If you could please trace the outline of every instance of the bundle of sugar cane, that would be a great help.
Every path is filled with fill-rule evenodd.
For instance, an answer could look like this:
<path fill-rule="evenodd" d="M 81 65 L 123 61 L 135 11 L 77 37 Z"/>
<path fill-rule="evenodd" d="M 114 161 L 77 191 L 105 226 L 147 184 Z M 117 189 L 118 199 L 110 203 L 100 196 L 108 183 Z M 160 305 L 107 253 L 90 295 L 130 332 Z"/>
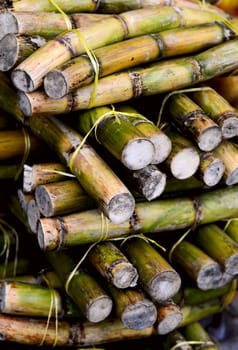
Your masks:
<path fill-rule="evenodd" d="M 105 223 L 97 210 L 90 210 L 79 213 L 71 214 L 54 218 L 41 218 L 39 221 L 37 235 L 39 246 L 44 250 L 53 250 L 65 246 L 69 246 L 95 242 L 128 235 L 132 233 L 136 234 L 143 233 L 150 233 L 157 234 L 161 232 L 172 231 L 185 228 L 193 228 L 199 225 L 211 223 L 221 220 L 236 218 L 238 212 L 237 193 L 238 189 L 236 185 L 233 186 L 213 190 L 205 191 L 190 198 L 185 196 L 160 199 L 155 200 L 151 202 L 138 202 L 135 207 L 134 215 L 128 220 L 120 224 L 116 224 L 111 222 Z"/>
<path fill-rule="evenodd" d="M 11 78 L 16 88 L 22 91 L 29 92 L 35 90 L 42 84 L 44 76 L 51 70 L 71 59 L 72 57 L 81 55 L 86 52 L 84 42 L 86 42 L 89 49 L 95 49 L 110 44 L 141 35 L 155 33 L 163 30 L 204 23 L 213 23 L 218 17 L 213 13 L 205 10 L 191 9 L 185 7 L 177 8 L 166 6 L 156 6 L 152 7 L 147 7 L 142 9 L 123 12 L 116 16 L 110 16 L 89 26 L 85 26 L 80 29 L 74 29 L 61 34 L 55 38 L 50 40 L 44 45 L 33 53 L 12 70 Z M 47 53 L 52 52 L 51 58 Z M 105 27 L 107 27 L 107 31 L 105 33 Z"/>
<path fill-rule="evenodd" d="M 64 164 L 69 167 L 71 172 L 75 175 L 86 192 L 95 199 L 106 216 L 111 220 L 118 223 L 130 218 L 134 210 L 135 200 L 131 193 L 118 177 L 89 144 L 85 143 L 81 144 L 83 139 L 81 135 L 57 118 L 40 116 L 39 118 L 30 118 L 29 122 L 31 130 L 41 138 L 43 138 L 48 145 L 61 159 Z"/>
<path fill-rule="evenodd" d="M 216 45 L 193 56 L 187 56 L 180 58 L 175 58 L 145 65 L 144 67 L 138 66 L 129 70 L 109 75 L 98 80 L 97 86 L 94 98 L 92 100 L 92 94 L 95 87 L 94 83 L 79 88 L 60 99 L 55 100 L 50 98 L 41 90 L 35 91 L 30 93 L 19 91 L 18 96 L 19 107 L 26 116 L 38 114 L 57 114 L 68 113 L 73 111 L 126 101 L 143 96 L 155 95 L 173 91 L 173 90 L 195 85 L 217 76 L 233 70 L 237 67 L 238 45 L 237 39 L 233 39 L 221 44 Z M 211 119 L 209 123 L 214 125 L 214 132 L 218 134 L 213 144 L 215 145 L 221 135 L 220 127 Z M 40 50 L 47 46 L 46 44 L 21 63 L 24 64 L 38 52 L 40 57 Z M 20 79 L 21 82 L 25 79 Z"/>

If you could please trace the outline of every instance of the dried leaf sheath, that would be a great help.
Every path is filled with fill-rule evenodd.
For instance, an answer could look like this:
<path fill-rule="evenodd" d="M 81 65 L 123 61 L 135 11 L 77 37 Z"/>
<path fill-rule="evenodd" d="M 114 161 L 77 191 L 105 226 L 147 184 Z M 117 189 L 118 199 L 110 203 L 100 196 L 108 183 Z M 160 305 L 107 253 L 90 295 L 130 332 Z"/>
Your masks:
<path fill-rule="evenodd" d="M 89 49 L 94 49 L 105 46 L 112 43 L 121 41 L 127 38 L 130 38 L 145 34 L 151 33 L 187 25 L 214 22 L 215 19 L 212 13 L 208 11 L 196 10 L 181 7 L 180 11 L 172 7 L 150 7 L 138 10 L 124 12 L 117 16 L 111 17 L 97 22 L 88 27 L 83 27 L 80 29 L 75 29 L 58 36 L 54 39 L 48 41 L 44 46 L 37 50 L 13 70 L 11 75 L 14 85 L 20 90 L 27 92 L 37 89 L 41 84 L 45 75 L 51 70 L 75 56 L 85 53 L 85 46 L 82 44 L 84 39 Z M 50 51 L 53 55 L 48 55 Z"/>
<path fill-rule="evenodd" d="M 49 147 L 57 153 L 64 163 L 69 166 L 71 171 L 76 177 L 85 190 L 98 204 L 108 218 L 114 222 L 118 223 L 128 219 L 133 213 L 135 202 L 134 198 L 126 187 L 111 169 L 98 155 L 90 145 L 84 143 L 80 149 L 78 148 L 83 138 L 74 130 L 62 123 L 59 119 L 51 117 L 40 117 L 36 118 L 30 118 L 29 122 L 31 130 L 45 140 Z"/>
<path fill-rule="evenodd" d="M 90 106 L 91 97 L 94 87 L 93 83 L 75 90 L 73 95 L 69 94 L 63 98 L 56 100 L 48 98 L 46 94 L 41 91 L 37 91 L 30 93 L 19 92 L 18 99 L 20 108 L 26 116 L 43 113 L 50 114 L 59 114 L 93 107 L 102 106 L 108 104 L 126 101 L 135 98 L 169 92 L 196 84 L 233 70 L 238 67 L 238 38 L 215 46 L 209 49 L 191 57 L 186 57 L 153 63 L 145 67 L 136 67 L 127 72 L 125 71 L 110 75 L 99 80 L 93 105 Z"/>

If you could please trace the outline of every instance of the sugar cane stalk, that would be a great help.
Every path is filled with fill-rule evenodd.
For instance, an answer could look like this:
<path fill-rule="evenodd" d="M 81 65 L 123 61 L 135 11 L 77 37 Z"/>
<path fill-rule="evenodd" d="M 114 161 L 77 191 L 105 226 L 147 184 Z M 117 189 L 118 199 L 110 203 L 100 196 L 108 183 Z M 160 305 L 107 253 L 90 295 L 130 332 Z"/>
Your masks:
<path fill-rule="evenodd" d="M 167 158 L 165 162 L 167 168 L 174 177 L 180 180 L 186 179 L 194 175 L 198 169 L 200 163 L 200 159 L 198 151 L 196 147 L 192 142 L 192 141 L 185 137 L 174 128 L 168 128 L 164 131 L 171 141 L 172 145 L 171 151 Z"/>
<path fill-rule="evenodd" d="M 18 121 L 23 122 L 24 120 L 24 116 L 19 107 L 18 102 L 17 95 L 13 85 L 10 79 L 5 73 L 1 72 L 0 73 L 0 99 L 1 109 L 6 112 L 11 116 L 15 118 Z"/>
<path fill-rule="evenodd" d="M 42 218 L 39 223 L 37 236 L 40 248 L 46 250 L 53 250 L 63 247 L 96 242 L 107 239 L 126 236 L 132 233 L 157 233 L 168 231 L 172 231 L 185 228 L 194 228 L 199 225 L 211 223 L 221 220 L 227 219 L 236 218 L 238 214 L 238 204 L 237 200 L 238 186 L 232 186 L 234 187 L 222 188 L 201 193 L 191 198 L 183 196 L 172 198 L 158 199 L 152 202 L 141 203 L 137 203 L 135 209 L 135 213 L 130 220 L 120 224 L 114 224 L 109 222 L 105 231 L 100 213 L 96 210 L 91 210 L 80 213 L 73 214 L 56 218 Z"/>
<path fill-rule="evenodd" d="M 183 330 L 183 333 L 188 341 L 201 342 L 201 344 L 195 345 L 195 349 L 198 350 L 204 349 L 209 350 L 218 350 L 219 348 L 212 339 L 208 332 L 205 329 L 198 321 L 192 323 L 185 326 Z"/>
<path fill-rule="evenodd" d="M 229 29 L 217 23 L 208 23 L 184 28 L 177 28 L 153 34 L 141 36 L 126 40 L 99 48 L 94 50 L 94 54 L 100 62 L 99 78 L 125 69 L 154 61 L 159 58 L 163 58 L 189 54 L 204 50 L 221 42 L 232 37 L 232 33 L 229 34 Z M 49 97 L 56 99 L 60 98 L 79 87 L 91 83 L 95 78 L 95 71 L 92 63 L 87 55 L 80 56 L 73 58 L 66 63 L 50 71 L 44 78 L 44 90 Z M 195 34 L 197 38 L 196 42 L 193 38 Z"/>
<path fill-rule="evenodd" d="M 47 330 L 47 336 L 44 337 L 46 329 L 46 320 L 41 318 L 36 319 L 32 318 L 12 316 L 0 314 L 0 328 L 3 341 L 36 346 L 42 345 L 42 339 L 45 346 L 53 346 L 55 343 L 58 346 L 70 347 L 75 346 L 96 346 L 94 345 L 109 342 L 114 342 L 123 340 L 147 338 L 156 334 L 154 328 L 150 327 L 140 330 L 129 329 L 119 320 L 106 320 L 98 323 L 86 322 L 80 322 L 58 321 L 58 325 L 57 329 L 54 320 L 50 321 Z M 75 336 L 72 338 L 72 333 Z"/>
<path fill-rule="evenodd" d="M 0 291 L 1 299 L 0 308 L 1 312 L 7 314 L 37 317 L 48 317 L 51 311 L 52 318 L 56 316 L 61 317 L 63 314 L 63 305 L 62 298 L 60 294 L 56 289 L 52 290 L 49 287 L 36 285 L 37 284 L 26 283 L 12 280 L 14 281 L 1 281 L 0 287 Z"/>
<path fill-rule="evenodd" d="M 87 26 L 80 29 L 74 29 L 61 34 L 54 39 L 50 40 L 44 45 L 19 64 L 12 72 L 11 76 L 13 83 L 17 89 L 27 92 L 33 91 L 41 85 L 44 77 L 49 71 L 66 62 L 73 57 L 85 53 L 84 41 L 88 48 L 92 50 L 110 44 L 141 35 L 178 27 L 188 25 L 214 22 L 216 16 L 211 12 L 207 11 L 182 8 L 178 11 L 177 8 L 157 6 L 124 12 L 115 17 L 111 16 L 103 20 L 96 22 L 89 27 Z M 49 51 L 54 54 L 49 57 Z"/>
<path fill-rule="evenodd" d="M 224 174 L 225 170 L 225 166 L 223 160 L 218 157 L 214 151 L 210 151 L 212 152 L 200 152 L 200 162 L 197 174 L 199 179 L 203 181 L 205 185 L 209 186 L 209 187 L 217 185 L 221 180 Z"/>
<path fill-rule="evenodd" d="M 169 114 L 173 121 L 182 132 L 189 134 L 192 139 L 198 146 L 202 151 L 210 151 L 220 144 L 222 137 L 221 131 L 218 125 L 211 119 L 209 115 L 205 113 L 202 109 L 185 94 L 176 94 L 171 96 L 169 100 L 166 108 Z"/>
<path fill-rule="evenodd" d="M 29 154 L 29 153 L 33 154 L 40 149 L 42 144 L 38 137 L 37 137 L 30 132 L 26 131 L 23 129 L 17 129 L 13 130 L 4 130 L 0 131 L 0 160 L 5 161 L 11 159 L 16 159 L 22 157 L 23 159 L 24 154 Z"/>
<path fill-rule="evenodd" d="M 182 314 L 181 307 L 171 300 L 166 300 L 168 301 L 161 302 L 157 307 L 157 319 L 155 325 L 156 330 L 159 335 L 164 335 L 169 333 L 178 327 L 179 325 L 182 320 L 183 315 Z"/>
<path fill-rule="evenodd" d="M 181 331 L 177 329 L 173 331 L 172 331 L 166 335 L 162 338 L 162 342 L 163 350 L 169 350 L 174 346 L 176 346 L 176 349 L 179 350 L 193 350 L 192 345 L 189 344 L 184 336 L 181 332 Z"/>
<path fill-rule="evenodd" d="M 108 241 L 99 243 L 93 247 L 89 253 L 88 258 L 90 262 L 105 279 L 111 284 L 118 288 L 124 289 L 125 288 L 134 287 L 137 285 L 138 277 L 139 277 L 136 269 L 123 253 L 113 242 Z"/>
<path fill-rule="evenodd" d="M 124 182 L 130 187 L 141 194 L 146 200 L 150 201 L 155 199 L 159 197 L 163 193 L 165 189 L 167 176 L 165 172 L 160 171 L 156 165 L 152 164 L 138 170 L 125 172 L 125 178 Z"/>
<path fill-rule="evenodd" d="M 39 35 L 45 38 L 53 38 L 61 33 L 66 31 L 70 28 L 77 28 L 88 25 L 96 21 L 106 17 L 106 15 L 99 14 L 77 13 L 69 15 L 64 15 L 60 13 L 51 12 L 43 11 L 31 11 L 29 8 L 25 11 L 4 11 L 0 13 L 0 39 L 2 39 L 5 35 L 10 34 L 20 34 Z"/>
<path fill-rule="evenodd" d="M 0 71 L 5 72 L 11 70 L 15 66 L 21 62 L 27 57 L 40 47 L 46 43 L 46 40 L 42 37 L 38 35 L 31 35 L 27 34 L 21 35 L 10 34 L 6 34 L 0 41 Z"/>
<path fill-rule="evenodd" d="M 154 146 L 150 139 L 145 136 L 134 126 L 130 122 L 122 113 L 116 113 L 107 106 L 90 109 L 74 117 L 74 125 L 78 131 L 84 135 L 91 131 L 92 127 L 96 125 L 95 137 L 102 145 L 128 168 L 132 170 L 138 170 L 150 164 L 154 156 Z M 90 135 L 93 136 L 94 132 Z"/>
<path fill-rule="evenodd" d="M 42 216 L 38 206 L 34 197 L 32 199 L 31 198 L 27 204 L 26 210 L 27 220 L 29 226 L 32 232 L 32 233 L 37 233 L 37 228 L 38 222 Z"/>
<path fill-rule="evenodd" d="M 222 298 L 229 294 L 230 291 L 232 287 L 232 286 L 231 282 L 225 285 L 225 286 L 207 290 L 203 290 L 199 288 L 195 287 L 187 286 L 181 289 L 177 296 L 180 298 L 179 294 L 182 293 L 183 303 L 186 305 L 197 305 L 211 300 L 217 298 Z M 174 298 L 176 302 L 176 300 L 178 299 Z"/>
<path fill-rule="evenodd" d="M 41 163 L 30 165 L 26 163 L 24 164 L 23 175 L 23 191 L 26 193 L 30 192 L 34 192 L 37 186 L 43 185 L 49 183 L 65 180 L 67 177 L 67 175 L 74 176 L 68 172 L 66 165 L 65 167 L 62 163 L 53 162 L 48 163 Z"/>
<path fill-rule="evenodd" d="M 206 90 L 202 90 L 192 93 L 192 98 L 211 118 L 218 124 L 221 129 L 223 138 L 231 138 L 237 136 L 238 132 L 238 114 L 234 107 L 232 107 L 229 103 L 223 96 L 218 93 L 213 89 Z"/>
<path fill-rule="evenodd" d="M 25 116 L 29 116 L 40 113 L 55 114 L 60 114 L 78 110 L 107 105 L 108 104 L 122 102 L 142 96 L 156 95 L 162 93 L 170 92 L 176 89 L 181 89 L 202 82 L 233 70 L 237 68 L 238 56 L 238 40 L 234 39 L 215 46 L 191 57 L 185 57 L 162 61 L 149 64 L 145 67 L 138 67 L 132 68 L 128 71 L 119 72 L 99 79 L 93 103 L 91 97 L 95 87 L 94 83 L 88 85 L 75 90 L 73 95 L 69 93 L 62 98 L 57 100 L 51 99 L 42 91 L 35 91 L 30 93 L 22 92 L 18 92 L 18 103 Z M 213 122 L 213 126 L 214 132 L 218 134 L 215 141 L 221 137 L 221 132 L 218 126 Z M 39 52 L 44 46 L 35 52 Z M 200 127 L 205 125 L 201 122 Z M 211 141 L 213 145 L 216 143 Z M 33 53 L 29 58 L 34 55 Z"/>
<path fill-rule="evenodd" d="M 222 160 L 225 166 L 225 168 L 223 177 L 226 184 L 226 185 L 230 186 L 235 184 L 238 183 L 238 150 L 237 145 L 230 140 L 226 140 L 224 139 L 214 150 L 215 154 Z"/>
<path fill-rule="evenodd" d="M 232 276 L 235 276 L 237 272 L 238 258 L 238 244 L 229 237 L 217 224 L 213 223 L 213 224 L 204 225 L 200 226 L 194 236 L 194 238 L 198 245 L 209 255 L 220 264 L 226 273 Z"/>
<path fill-rule="evenodd" d="M 144 7 L 159 5 L 166 6 L 186 6 L 197 9 L 201 9 L 201 5 L 197 1 L 185 0 L 174 0 L 170 1 L 166 0 L 142 0 L 139 5 L 136 0 L 132 0 L 128 2 L 123 2 L 116 0 L 111 1 L 106 1 L 102 4 L 98 5 L 95 1 L 89 0 L 84 1 L 78 0 L 73 3 L 66 1 L 59 0 L 57 3 L 59 7 L 66 13 L 83 12 L 87 12 L 92 13 L 96 12 L 111 13 L 120 13 L 123 11 L 138 9 Z M 3 0 L 2 6 L 10 10 L 21 11 L 35 11 L 37 12 L 42 11 L 51 12 L 55 12 L 56 8 L 49 0 L 42 0 L 38 1 L 34 0 L 32 2 L 29 0 L 13 0 L 9 5 L 9 1 Z M 215 6 L 210 4 L 206 4 L 206 8 L 210 10 L 225 16 L 225 17 L 229 16 L 225 12 Z"/>
<path fill-rule="evenodd" d="M 181 280 L 178 274 L 166 260 L 159 253 L 151 244 L 142 239 L 134 238 L 130 239 L 124 243 L 125 247 L 125 253 L 132 262 L 137 269 L 140 278 L 140 282 L 144 289 L 151 297 L 153 299 L 159 302 L 164 301 L 172 297 L 177 293 L 179 289 L 181 284 Z"/>
<path fill-rule="evenodd" d="M 185 240 L 183 240 L 174 250 L 172 256 L 174 263 L 181 267 L 187 274 L 197 285 L 201 290 L 207 290 L 216 288 L 218 284 L 222 278 L 222 273 L 221 266 L 214 260 L 202 250 L 195 245 Z"/>
<path fill-rule="evenodd" d="M 184 305 L 181 309 L 183 315 L 182 320 L 179 325 L 179 328 L 182 327 L 186 326 L 192 323 L 200 320 L 217 313 L 221 312 L 221 300 L 218 298 L 196 305 L 190 306 L 192 305 Z"/>
<path fill-rule="evenodd" d="M 137 288 L 121 289 L 114 287 L 116 286 L 109 285 L 109 290 L 114 302 L 115 308 L 115 312 L 117 316 L 122 322 L 126 327 L 139 330 L 147 328 L 152 326 L 155 322 L 157 318 L 157 310 L 153 302 L 145 296 L 144 292 Z"/>
<path fill-rule="evenodd" d="M 58 275 L 60 279 L 65 286 L 67 294 L 71 297 L 74 302 L 79 308 L 85 317 L 91 322 L 99 322 L 103 320 L 108 317 L 112 309 L 112 300 L 109 295 L 105 292 L 101 286 L 93 276 L 87 271 L 81 268 L 74 273 L 70 279 L 70 274 L 73 270 L 75 265 L 72 258 L 68 253 L 62 252 L 52 252 L 47 254 L 47 258 Z"/>
<path fill-rule="evenodd" d="M 91 209 L 97 207 L 97 205 L 93 199 L 87 194 L 77 180 L 68 180 L 56 182 L 51 183 L 37 186 L 35 190 L 35 200 L 41 214 L 45 217 L 50 217 L 65 214 Z"/>
<path fill-rule="evenodd" d="M 228 223 L 228 224 L 225 229 L 225 231 L 237 244 L 238 242 L 238 221 L 236 220 L 230 220 Z"/>
<path fill-rule="evenodd" d="M 54 150 L 62 160 L 65 165 L 69 167 L 87 193 L 98 203 L 101 209 L 108 218 L 113 221 L 118 223 L 128 219 L 132 214 L 134 210 L 135 201 L 133 196 L 122 182 L 111 169 L 95 151 L 91 146 L 86 143 L 80 145 L 83 139 L 81 135 L 56 118 L 42 117 L 29 119 L 30 128 L 37 134 L 40 132 L 39 136 L 44 139 L 47 144 Z"/>
<path fill-rule="evenodd" d="M 172 145 L 170 138 L 160 128 L 155 125 L 152 121 L 141 114 L 134 108 L 128 105 L 118 105 L 118 110 L 122 112 L 126 112 L 127 117 L 134 126 L 146 137 L 150 139 L 154 146 L 154 155 L 151 164 L 158 164 L 163 162 L 167 158 L 171 151 Z"/>

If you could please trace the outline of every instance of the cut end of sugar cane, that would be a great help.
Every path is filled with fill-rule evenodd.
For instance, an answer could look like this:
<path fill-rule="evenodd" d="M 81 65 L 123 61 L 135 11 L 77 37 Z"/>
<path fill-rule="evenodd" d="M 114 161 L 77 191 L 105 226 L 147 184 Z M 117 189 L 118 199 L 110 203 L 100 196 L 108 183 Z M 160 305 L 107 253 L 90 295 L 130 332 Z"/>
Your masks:
<path fill-rule="evenodd" d="M 218 263 L 214 262 L 207 265 L 202 268 L 199 272 L 196 280 L 198 288 L 202 290 L 207 290 L 216 288 L 217 286 L 220 282 L 223 276 L 223 274 L 220 266 Z"/>
<path fill-rule="evenodd" d="M 29 117 L 33 114 L 32 113 L 31 103 L 28 97 L 24 92 L 18 91 L 17 94 L 18 101 L 19 107 L 22 112 L 25 116 Z"/>
<path fill-rule="evenodd" d="M 228 275 L 235 276 L 237 275 L 238 267 L 238 253 L 232 255 L 226 260 L 225 265 L 225 271 Z"/>
<path fill-rule="evenodd" d="M 138 138 L 128 142 L 126 146 L 125 146 L 123 150 L 121 160 L 122 158 L 122 162 L 128 169 L 135 170 L 141 169 L 145 167 L 149 164 L 150 164 L 154 156 L 154 146 L 152 142 L 148 139 L 146 138 Z"/>
<path fill-rule="evenodd" d="M 221 128 L 223 138 L 229 139 L 234 137 L 238 135 L 238 118 L 236 113 L 231 112 L 227 112 L 226 114 L 225 121 L 224 119 Z"/>
<path fill-rule="evenodd" d="M 181 322 L 183 318 L 182 312 L 179 306 L 171 302 L 166 303 L 158 306 L 158 313 L 156 329 L 157 329 L 157 334 L 162 335 L 168 334 L 169 333 L 178 327 Z"/>
<path fill-rule="evenodd" d="M 132 215 L 134 211 L 135 207 L 135 200 L 133 196 L 129 193 L 120 193 L 122 194 L 115 195 L 110 201 L 108 208 L 106 209 L 106 213 L 108 217 L 113 223 L 118 224 L 122 223 L 129 219 Z"/>
<path fill-rule="evenodd" d="M 230 186 L 234 185 L 238 183 L 238 168 L 235 168 L 233 171 L 226 175 L 226 179 L 225 181 L 226 185 Z"/>
<path fill-rule="evenodd" d="M 176 271 L 173 271 L 165 270 L 153 278 L 148 289 L 148 292 L 152 298 L 159 302 L 160 301 L 164 301 L 169 299 L 173 297 L 178 291 L 181 286 L 181 279 L 179 275 Z"/>
<path fill-rule="evenodd" d="M 150 137 L 150 139 L 154 145 L 155 150 L 153 160 L 152 158 L 151 164 L 157 164 L 161 163 L 166 160 L 170 153 L 172 148 L 172 143 L 169 137 L 166 135 L 162 133 L 160 134 L 154 135 Z"/>
<path fill-rule="evenodd" d="M 38 221 L 37 230 L 37 238 L 40 249 L 44 251 L 50 251 L 58 248 L 59 247 L 62 233 L 61 231 L 60 233 L 56 222 L 50 218 L 42 218 Z"/>
<path fill-rule="evenodd" d="M 1 12 L 0 15 L 0 39 L 4 37 L 6 34 L 11 33 L 18 33 L 18 25 L 15 16 L 9 11 L 5 11 L 7 12 Z"/>
<path fill-rule="evenodd" d="M 106 296 L 102 296 L 94 300 L 88 309 L 87 318 L 90 322 L 97 323 L 102 321 L 108 317 L 112 310 L 113 303 L 112 302 L 111 298 L 105 295 Z"/>
<path fill-rule="evenodd" d="M 1 39 L 0 44 L 0 71 L 9 71 L 16 64 L 18 57 L 18 51 L 19 49 L 15 34 L 10 33 L 8 34 L 7 34 Z"/>
<path fill-rule="evenodd" d="M 200 159 L 198 152 L 193 148 L 185 148 L 185 149 L 181 151 L 174 156 L 170 165 L 170 169 L 172 174 L 175 178 L 180 179 L 180 180 L 188 178 L 195 174 L 195 173 L 199 167 Z"/>
<path fill-rule="evenodd" d="M 125 309 L 121 317 L 121 320 L 123 324 L 127 327 L 131 329 L 139 330 L 144 329 L 148 327 L 150 327 L 155 323 L 157 316 L 157 311 L 155 305 L 149 300 L 144 299 L 144 300 L 130 305 Z"/>
<path fill-rule="evenodd" d="M 151 175 L 150 177 L 144 179 L 143 186 L 144 187 L 140 186 L 143 196 L 149 201 L 150 201 L 158 197 L 164 192 L 166 185 L 166 181 L 167 177 L 166 174 L 165 174 L 158 170 L 155 170 Z"/>
<path fill-rule="evenodd" d="M 198 147 L 203 151 L 211 151 L 214 149 L 221 143 L 222 139 L 222 134 L 221 129 L 217 126 L 215 125 L 205 129 L 200 135 L 198 141 Z"/>
<path fill-rule="evenodd" d="M 11 73 L 11 79 L 13 84 L 19 91 L 26 92 L 30 92 L 34 90 L 35 86 L 33 81 L 29 75 L 24 71 L 20 69 L 14 69 Z"/>
<path fill-rule="evenodd" d="M 121 289 L 125 288 L 134 287 L 137 285 L 138 277 L 139 279 L 138 273 L 135 267 L 131 264 L 127 262 L 122 262 L 120 263 L 115 265 L 113 271 L 112 282 L 114 286 Z"/>
<path fill-rule="evenodd" d="M 225 166 L 223 162 L 219 159 L 215 159 L 205 172 L 204 171 L 203 177 L 203 181 L 207 186 L 211 187 L 217 185 L 221 180 L 224 174 L 225 170 Z"/>
<path fill-rule="evenodd" d="M 60 72 L 56 70 L 52 70 L 46 75 L 43 82 L 44 86 L 45 93 L 51 98 L 56 99 L 62 98 L 64 96 L 69 92 L 68 89 L 68 85 L 63 74 Z"/>

